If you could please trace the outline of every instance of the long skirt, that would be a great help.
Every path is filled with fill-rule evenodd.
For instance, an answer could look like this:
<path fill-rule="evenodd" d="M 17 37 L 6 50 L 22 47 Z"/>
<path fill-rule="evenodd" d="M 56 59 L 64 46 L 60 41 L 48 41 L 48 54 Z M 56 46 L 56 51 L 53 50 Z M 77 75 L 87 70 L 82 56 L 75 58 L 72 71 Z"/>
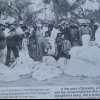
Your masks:
<path fill-rule="evenodd" d="M 0 63 L 3 63 L 4 64 L 6 60 L 7 48 L 3 49 L 0 49 Z"/>
<path fill-rule="evenodd" d="M 38 37 L 37 40 L 37 46 L 36 44 L 37 48 L 36 46 L 37 50 L 37 59 L 38 61 L 42 60 L 42 59 L 44 55 L 44 49 L 43 44 L 44 40 L 43 39 L 45 38 L 41 37 Z"/>
<path fill-rule="evenodd" d="M 80 45 L 79 41 L 73 42 L 73 46 L 72 44 L 73 47 L 77 46 L 81 46 Z"/>
<path fill-rule="evenodd" d="M 82 36 L 82 42 L 83 46 L 89 46 L 90 44 L 90 35 L 86 35 L 88 34 Z"/>
<path fill-rule="evenodd" d="M 24 38 L 22 44 L 22 50 L 24 50 L 24 51 L 28 52 L 28 39 L 26 38 Z"/>
<path fill-rule="evenodd" d="M 36 46 L 34 43 L 34 41 L 30 41 L 32 42 L 28 45 L 29 55 L 29 56 L 35 60 L 37 60 L 37 57 Z"/>

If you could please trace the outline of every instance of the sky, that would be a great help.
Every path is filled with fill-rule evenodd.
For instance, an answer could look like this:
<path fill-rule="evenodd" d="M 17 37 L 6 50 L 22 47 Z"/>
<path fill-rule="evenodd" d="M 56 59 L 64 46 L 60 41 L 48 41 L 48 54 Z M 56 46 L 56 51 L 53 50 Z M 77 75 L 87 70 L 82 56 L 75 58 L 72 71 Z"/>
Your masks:
<path fill-rule="evenodd" d="M 92 10 L 90 9 L 94 10 L 97 10 L 99 8 L 99 4 L 96 2 L 91 2 L 88 0 L 87 0 L 85 5 L 82 7 L 85 9 L 87 9 Z"/>
<path fill-rule="evenodd" d="M 76 0 L 68 0 L 69 2 L 69 3 L 73 4 Z"/>
<path fill-rule="evenodd" d="M 94 10 L 99 8 L 99 4 L 95 1 L 97 0 L 93 0 L 96 2 L 91 2 L 88 0 L 86 0 L 86 4 L 82 6 L 84 8 L 82 9 L 87 9 L 92 10 L 90 9 Z M 77 0 L 67 0 L 72 4 Z"/>

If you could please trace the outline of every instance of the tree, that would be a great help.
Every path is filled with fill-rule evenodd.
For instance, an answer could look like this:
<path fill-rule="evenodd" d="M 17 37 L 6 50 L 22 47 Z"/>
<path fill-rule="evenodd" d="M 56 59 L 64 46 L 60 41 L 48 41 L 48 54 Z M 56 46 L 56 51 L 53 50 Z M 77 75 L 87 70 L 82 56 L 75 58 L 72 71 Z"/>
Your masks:
<path fill-rule="evenodd" d="M 8 5 L 9 2 L 8 2 L 8 0 L 0 0 L 0 19 L 2 14 L 4 14 L 5 11 L 6 11 L 7 7 L 5 6 Z M 5 4 L 7 4 L 5 5 Z"/>
<path fill-rule="evenodd" d="M 84 3 L 85 5 L 86 0 L 76 0 L 73 4 L 69 4 L 71 3 L 67 0 L 50 0 L 47 2 L 45 1 L 47 0 L 44 0 L 44 3 L 47 3 L 47 4 L 51 2 L 49 1 L 53 2 L 53 12 L 55 13 L 55 17 L 57 18 L 65 16 L 67 17 L 67 16 L 69 12 L 72 16 L 80 18 L 85 18 L 85 16 L 86 18 L 85 13 L 82 7 L 81 7 Z M 76 9 L 78 11 L 76 14 Z"/>
<path fill-rule="evenodd" d="M 96 22 L 100 23 L 100 12 L 99 14 L 100 10 L 100 0 L 88 0 L 91 2 L 96 3 L 94 2 L 98 3 L 99 8 L 94 10 L 90 9 L 92 10 L 85 9 L 86 17 L 87 18 L 91 20 L 92 19 Z"/>
<path fill-rule="evenodd" d="M 30 23 L 30 24 L 35 20 L 37 15 L 42 12 L 44 8 L 39 9 L 41 10 L 35 11 L 33 10 L 35 9 L 30 9 L 30 6 L 34 4 L 34 2 L 33 4 L 31 0 L 11 0 L 13 1 L 9 3 L 11 4 L 6 6 L 8 6 L 8 10 L 7 11 L 10 17 L 11 16 L 17 18 L 18 20 L 22 20 L 26 22 L 26 23 Z"/>
<path fill-rule="evenodd" d="M 19 20 L 23 20 L 23 15 L 27 10 L 31 4 L 32 4 L 30 0 L 14 0 L 10 2 L 10 5 L 5 5 L 8 7 L 7 14 L 8 12 L 9 16 L 13 16 L 18 18 Z"/>

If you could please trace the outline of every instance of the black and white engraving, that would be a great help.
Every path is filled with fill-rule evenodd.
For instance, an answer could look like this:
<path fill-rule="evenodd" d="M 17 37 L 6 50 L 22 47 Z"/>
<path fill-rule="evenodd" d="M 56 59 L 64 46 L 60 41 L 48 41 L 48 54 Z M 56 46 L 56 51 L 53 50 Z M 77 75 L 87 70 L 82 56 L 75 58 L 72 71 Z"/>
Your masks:
<path fill-rule="evenodd" d="M 99 85 L 100 83 L 100 26 L 100 0 L 0 0 L 0 87 L 10 87 L 25 86 L 29 87 L 40 86 L 56 86 L 89 85 Z"/>

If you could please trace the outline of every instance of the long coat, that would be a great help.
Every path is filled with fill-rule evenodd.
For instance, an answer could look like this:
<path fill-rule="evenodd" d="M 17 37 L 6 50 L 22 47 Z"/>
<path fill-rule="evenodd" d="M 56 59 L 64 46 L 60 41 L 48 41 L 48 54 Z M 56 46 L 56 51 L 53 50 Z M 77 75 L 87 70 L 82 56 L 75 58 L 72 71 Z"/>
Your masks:
<path fill-rule="evenodd" d="M 80 30 L 72 30 L 71 34 L 72 32 L 72 46 L 80 46 L 81 44 L 81 35 L 79 31 Z"/>
<path fill-rule="evenodd" d="M 66 39 L 67 37 L 68 39 L 72 44 L 72 42 L 71 29 L 69 27 L 65 27 L 67 28 L 63 29 L 62 33 Z"/>
<path fill-rule="evenodd" d="M 4 32 L 0 30 L 0 63 L 5 63 L 6 55 L 6 41 Z"/>
<path fill-rule="evenodd" d="M 6 46 L 6 38 L 4 32 L 0 30 L 0 49 L 4 49 Z"/>

